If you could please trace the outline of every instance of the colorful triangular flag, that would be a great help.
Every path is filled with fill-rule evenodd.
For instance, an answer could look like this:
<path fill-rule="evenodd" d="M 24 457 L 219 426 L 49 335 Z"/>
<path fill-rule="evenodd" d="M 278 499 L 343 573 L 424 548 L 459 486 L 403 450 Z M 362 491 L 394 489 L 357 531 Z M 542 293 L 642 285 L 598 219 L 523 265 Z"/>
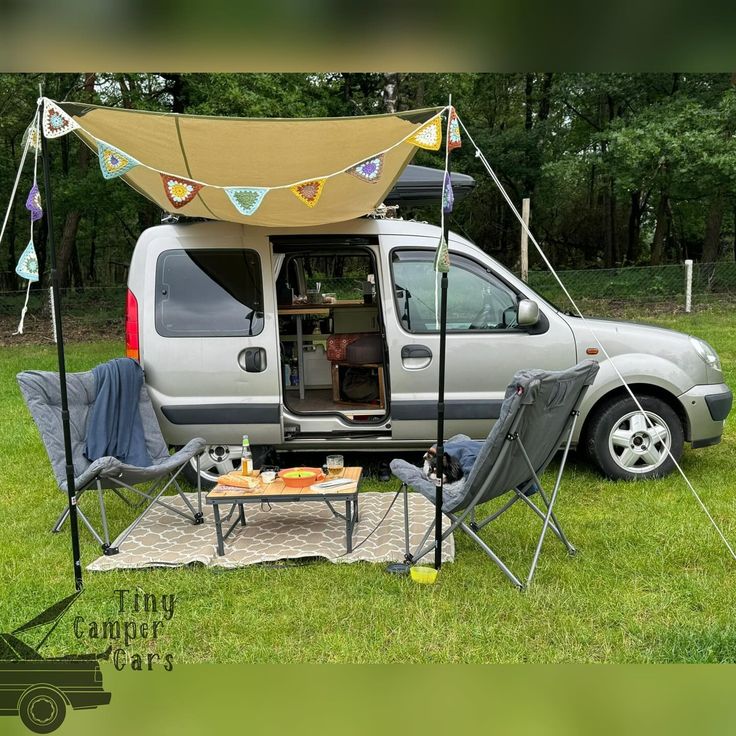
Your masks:
<path fill-rule="evenodd" d="M 269 190 L 266 188 L 225 188 L 225 192 L 237 210 L 242 214 L 246 216 L 250 216 L 254 214 L 262 202 L 265 195 Z"/>
<path fill-rule="evenodd" d="M 347 170 L 347 172 L 366 182 L 372 183 L 377 182 L 380 178 L 383 170 L 384 154 L 380 154 L 370 158 Z"/>
<path fill-rule="evenodd" d="M 97 144 L 98 150 L 98 157 L 100 168 L 105 179 L 113 179 L 126 173 L 139 164 L 139 162 L 131 156 L 103 141 L 98 140 Z"/>
<path fill-rule="evenodd" d="M 39 130 L 36 124 L 32 123 L 26 130 L 22 139 L 22 146 L 25 147 L 27 140 L 29 145 L 29 150 L 41 152 L 41 143 Z"/>
<path fill-rule="evenodd" d="M 410 137 L 407 141 L 418 147 L 429 150 L 439 150 L 442 140 L 442 128 L 439 115 L 426 124 Z"/>
<path fill-rule="evenodd" d="M 179 177 L 175 177 L 162 173 L 161 176 L 163 183 L 166 196 L 173 206 L 178 209 L 189 203 L 203 187 L 205 185 Z"/>
<path fill-rule="evenodd" d="M 320 179 L 298 184 L 290 188 L 293 194 L 305 204 L 310 207 L 314 207 L 320 199 L 326 179 Z"/>
<path fill-rule="evenodd" d="M 443 184 L 442 199 L 442 209 L 445 214 L 448 214 L 452 212 L 454 203 L 454 194 L 452 185 L 450 172 L 445 171 Z"/>
<path fill-rule="evenodd" d="M 36 283 L 39 279 L 39 265 L 33 241 L 31 240 L 21 255 L 17 265 L 15 271 L 20 277 Z"/>
<path fill-rule="evenodd" d="M 62 136 L 80 127 L 71 117 L 57 106 L 46 101 L 44 105 L 43 120 L 43 132 L 46 138 L 54 138 Z"/>
<path fill-rule="evenodd" d="M 25 206 L 30 212 L 32 223 L 42 218 L 43 213 L 40 194 L 37 183 L 34 183 L 28 195 Z"/>
<path fill-rule="evenodd" d="M 450 258 L 448 246 L 443 233 L 437 248 L 434 261 L 434 270 L 439 273 L 447 273 L 450 269 Z"/>
<path fill-rule="evenodd" d="M 451 108 L 449 123 L 448 141 L 447 144 L 449 150 L 461 147 L 462 144 L 460 132 L 459 120 L 454 108 Z"/>

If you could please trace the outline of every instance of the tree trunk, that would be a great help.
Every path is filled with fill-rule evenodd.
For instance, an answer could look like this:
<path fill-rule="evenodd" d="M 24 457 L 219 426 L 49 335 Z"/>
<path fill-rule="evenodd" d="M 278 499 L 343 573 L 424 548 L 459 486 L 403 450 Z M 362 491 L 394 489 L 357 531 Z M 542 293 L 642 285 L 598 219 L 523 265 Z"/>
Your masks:
<path fill-rule="evenodd" d="M 542 80 L 538 114 L 538 121 L 544 121 L 548 119 L 550 112 L 551 104 L 550 95 L 553 77 L 553 73 L 545 73 Z"/>
<path fill-rule="evenodd" d="M 525 129 L 528 131 L 532 129 L 533 121 L 532 103 L 533 89 L 533 75 L 528 72 L 525 76 Z"/>
<path fill-rule="evenodd" d="M 95 212 L 92 222 L 90 245 L 90 253 L 87 272 L 87 280 L 92 283 L 94 282 L 96 273 L 96 250 L 97 228 L 97 215 Z"/>
<path fill-rule="evenodd" d="M 616 203 L 613 185 L 613 181 L 609 180 L 603 191 L 605 231 L 604 236 L 605 253 L 604 258 L 606 268 L 613 268 L 618 260 L 617 244 L 616 239 Z"/>
<path fill-rule="evenodd" d="M 650 265 L 661 265 L 663 260 L 665 240 L 669 226 L 669 218 L 668 195 L 662 192 L 657 208 L 656 217 L 656 224 L 651 248 Z"/>
<path fill-rule="evenodd" d="M 640 237 L 642 210 L 641 205 L 641 190 L 631 191 L 628 227 L 628 238 L 626 258 L 628 264 L 632 265 L 637 263 L 640 253 Z"/>
<path fill-rule="evenodd" d="M 57 268 L 60 278 L 61 288 L 69 286 L 70 282 L 70 267 L 78 230 L 81 221 L 82 213 L 78 210 L 73 210 L 67 213 L 61 239 L 59 243 L 57 257 Z"/>
<path fill-rule="evenodd" d="M 73 209 L 67 212 L 61 240 L 59 246 L 57 256 L 57 267 L 62 288 L 68 286 L 70 282 L 70 268 L 76 245 L 76 237 L 82 216 L 82 212 L 78 209 Z M 90 149 L 85 145 L 79 142 L 78 166 L 72 175 L 76 177 L 83 177 L 89 165 Z M 88 72 L 85 76 L 84 90 L 89 98 L 93 97 L 96 74 Z M 77 275 L 78 265 L 78 260 L 75 269 L 75 276 Z M 66 141 L 69 136 L 64 136 L 61 141 Z"/>
<path fill-rule="evenodd" d="M 177 113 L 184 113 L 189 103 L 189 90 L 182 74 L 161 74 L 167 83 L 167 91 L 172 97 L 172 112 Z"/>
<path fill-rule="evenodd" d="M 703 273 L 707 280 L 708 287 L 709 291 L 712 287 L 715 274 L 715 264 L 720 254 L 720 239 L 725 209 L 725 203 L 723 195 L 719 193 L 711 202 L 706 218 L 706 224 L 704 242 L 701 260 L 703 267 Z"/>
<path fill-rule="evenodd" d="M 397 111 L 399 80 L 399 74 L 395 72 L 384 74 L 384 85 L 382 95 L 385 112 L 392 114 Z"/>
<path fill-rule="evenodd" d="M 712 200 L 707 214 L 703 250 L 701 259 L 703 263 L 712 263 L 718 260 L 720 253 L 721 240 L 720 240 L 725 210 L 725 202 L 723 196 L 719 194 Z"/>

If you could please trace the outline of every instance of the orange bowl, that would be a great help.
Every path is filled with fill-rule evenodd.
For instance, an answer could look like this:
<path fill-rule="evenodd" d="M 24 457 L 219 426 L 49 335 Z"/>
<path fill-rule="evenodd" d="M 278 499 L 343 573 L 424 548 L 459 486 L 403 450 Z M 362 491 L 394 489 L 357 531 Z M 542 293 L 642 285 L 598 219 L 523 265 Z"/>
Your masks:
<path fill-rule="evenodd" d="M 303 488 L 322 481 L 325 477 L 321 469 L 305 467 L 296 467 L 280 471 L 278 474 L 286 486 L 297 488 Z"/>

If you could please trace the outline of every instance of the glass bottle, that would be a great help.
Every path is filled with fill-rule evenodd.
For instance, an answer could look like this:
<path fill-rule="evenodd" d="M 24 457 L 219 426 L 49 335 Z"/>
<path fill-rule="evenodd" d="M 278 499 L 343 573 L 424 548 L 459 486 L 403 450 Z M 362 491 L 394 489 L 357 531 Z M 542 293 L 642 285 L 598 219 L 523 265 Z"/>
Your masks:
<path fill-rule="evenodd" d="M 248 476 L 252 475 L 253 469 L 253 459 L 248 435 L 243 435 L 242 444 L 242 452 L 241 471 L 244 476 Z"/>

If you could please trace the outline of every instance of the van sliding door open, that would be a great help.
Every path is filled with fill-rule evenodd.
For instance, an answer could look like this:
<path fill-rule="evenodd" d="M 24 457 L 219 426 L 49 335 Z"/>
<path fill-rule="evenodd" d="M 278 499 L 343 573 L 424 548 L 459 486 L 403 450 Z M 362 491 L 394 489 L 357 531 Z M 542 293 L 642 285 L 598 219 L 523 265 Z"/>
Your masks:
<path fill-rule="evenodd" d="M 276 283 L 280 361 L 286 436 L 305 436 L 374 429 L 384 423 L 388 413 L 388 384 L 382 316 L 376 283 L 376 260 L 368 239 L 363 247 L 342 238 L 323 238 L 318 242 L 297 242 L 290 238 L 273 239 L 274 263 L 278 264 Z"/>

